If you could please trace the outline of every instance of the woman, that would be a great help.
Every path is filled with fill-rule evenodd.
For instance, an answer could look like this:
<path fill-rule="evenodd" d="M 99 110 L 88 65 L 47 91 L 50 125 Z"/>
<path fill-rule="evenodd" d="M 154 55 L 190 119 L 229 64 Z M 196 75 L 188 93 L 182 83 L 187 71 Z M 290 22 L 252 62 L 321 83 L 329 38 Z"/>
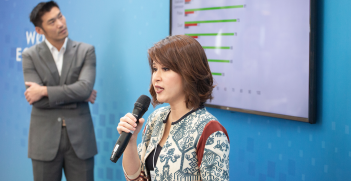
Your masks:
<path fill-rule="evenodd" d="M 217 120 L 213 115 L 206 111 L 204 104 L 208 99 L 212 100 L 213 78 L 207 60 L 205 53 L 201 45 L 194 39 L 188 36 L 182 35 L 177 35 L 168 37 L 155 44 L 148 52 L 149 56 L 149 62 L 152 72 L 152 78 L 150 88 L 153 106 L 164 103 L 169 103 L 169 106 L 163 107 L 156 110 L 149 116 L 144 129 L 142 139 L 142 143 L 137 147 L 136 141 L 138 132 L 139 133 L 144 122 L 144 119 L 140 119 L 138 125 L 135 124 L 136 120 L 134 116 L 129 113 L 122 117 L 117 128 L 118 133 L 135 131 L 123 155 L 123 159 L 122 163 L 125 175 L 127 180 L 213 180 L 229 180 L 229 138 L 225 129 Z"/>

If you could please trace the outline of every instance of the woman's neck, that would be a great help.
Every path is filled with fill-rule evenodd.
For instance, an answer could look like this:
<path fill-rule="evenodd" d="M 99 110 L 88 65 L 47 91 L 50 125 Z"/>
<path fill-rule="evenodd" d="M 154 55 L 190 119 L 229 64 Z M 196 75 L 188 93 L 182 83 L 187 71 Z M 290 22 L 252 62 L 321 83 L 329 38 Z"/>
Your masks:
<path fill-rule="evenodd" d="M 170 104 L 171 110 L 169 117 L 169 120 L 172 122 L 176 122 L 178 120 L 187 113 L 193 109 L 191 108 L 187 108 L 185 102 L 178 102 L 180 103 Z"/>

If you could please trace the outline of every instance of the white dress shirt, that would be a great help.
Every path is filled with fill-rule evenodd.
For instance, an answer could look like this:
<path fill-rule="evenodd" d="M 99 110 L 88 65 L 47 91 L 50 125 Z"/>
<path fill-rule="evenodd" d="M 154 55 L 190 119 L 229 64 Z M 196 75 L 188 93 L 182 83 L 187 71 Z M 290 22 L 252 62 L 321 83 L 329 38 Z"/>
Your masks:
<path fill-rule="evenodd" d="M 68 38 L 65 38 L 65 41 L 63 45 L 60 50 L 59 52 L 56 47 L 54 47 L 46 38 L 45 41 L 50 50 L 57 67 L 59 75 L 61 76 L 62 67 L 63 63 L 63 58 L 66 48 Z"/>

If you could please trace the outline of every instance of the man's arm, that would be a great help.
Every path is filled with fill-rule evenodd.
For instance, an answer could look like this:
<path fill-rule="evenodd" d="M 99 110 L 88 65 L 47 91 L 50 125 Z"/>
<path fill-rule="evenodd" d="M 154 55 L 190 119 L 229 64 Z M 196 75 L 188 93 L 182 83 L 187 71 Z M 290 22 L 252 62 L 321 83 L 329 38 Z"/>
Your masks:
<path fill-rule="evenodd" d="M 47 90 L 49 101 L 49 105 L 52 106 L 60 105 L 70 103 L 78 102 L 82 102 L 88 100 L 93 91 L 93 87 L 95 82 L 96 68 L 96 59 L 95 50 L 93 46 L 92 46 L 87 50 L 84 62 L 79 75 L 78 81 L 72 84 L 68 85 L 52 86 L 47 86 Z"/>
<path fill-rule="evenodd" d="M 48 100 L 46 100 L 48 95 L 46 86 L 41 86 L 38 84 L 34 82 L 25 82 L 25 85 L 28 87 L 24 94 L 25 94 L 25 96 L 30 105 L 38 101 L 40 101 L 43 103 L 47 104 L 46 106 L 49 106 L 48 103 Z M 86 102 L 90 102 L 93 104 L 94 104 L 97 96 L 97 91 L 95 90 L 93 90 L 91 94 L 87 100 L 84 101 Z M 63 107 L 61 108 L 72 108 L 71 106 L 67 105 L 63 106 L 62 104 Z"/>
<path fill-rule="evenodd" d="M 24 78 L 25 82 L 34 82 L 38 85 L 42 87 L 43 83 L 39 75 L 38 74 L 31 57 L 26 53 L 28 52 L 23 52 L 22 57 L 22 61 Z M 74 103 L 63 105 L 50 106 L 49 103 L 48 97 L 47 97 L 43 95 L 37 100 L 32 102 L 29 100 L 36 100 L 32 98 L 32 94 L 28 94 L 28 90 L 32 89 L 29 85 L 25 85 L 27 89 L 25 93 L 27 101 L 32 105 L 35 107 L 40 108 L 48 108 L 46 109 L 55 108 L 76 108 L 78 104 Z M 45 90 L 41 89 L 38 94 L 43 94 Z M 33 91 L 30 92 L 34 93 Z"/>

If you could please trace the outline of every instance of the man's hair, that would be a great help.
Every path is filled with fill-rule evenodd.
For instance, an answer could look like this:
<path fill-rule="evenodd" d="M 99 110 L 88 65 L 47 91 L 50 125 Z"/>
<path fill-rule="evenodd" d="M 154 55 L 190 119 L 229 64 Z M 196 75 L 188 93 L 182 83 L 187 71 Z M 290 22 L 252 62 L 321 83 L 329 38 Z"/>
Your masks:
<path fill-rule="evenodd" d="M 50 10 L 54 7 L 60 8 L 56 2 L 52 1 L 47 1 L 49 2 L 43 2 L 39 3 L 36 7 L 35 6 L 30 14 L 30 20 L 34 25 L 36 27 L 42 27 L 42 17 L 46 12 L 50 12 Z"/>
<path fill-rule="evenodd" d="M 176 35 L 174 36 L 170 36 L 160 41 L 148 50 L 148 56 L 151 72 L 153 72 L 153 62 L 158 63 L 168 68 L 177 73 L 181 76 L 184 90 L 186 107 L 189 108 L 193 107 L 196 108 L 205 103 L 208 99 L 212 100 L 213 79 L 206 55 L 201 45 L 194 38 L 184 35 Z M 154 107 L 157 105 L 162 103 L 157 101 L 156 93 L 152 84 L 152 79 L 149 91 L 152 97 L 152 103 Z"/>

